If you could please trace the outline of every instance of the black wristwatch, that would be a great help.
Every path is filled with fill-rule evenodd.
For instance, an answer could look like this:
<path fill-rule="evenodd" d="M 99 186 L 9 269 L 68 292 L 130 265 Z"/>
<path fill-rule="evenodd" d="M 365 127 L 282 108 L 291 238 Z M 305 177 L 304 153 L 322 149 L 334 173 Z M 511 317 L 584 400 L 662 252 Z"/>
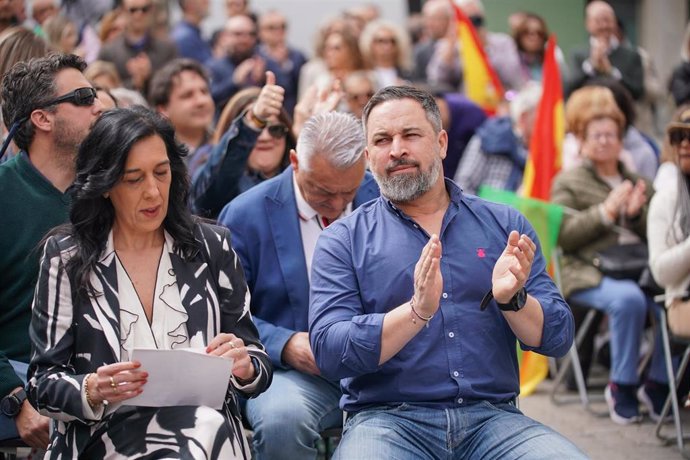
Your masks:
<path fill-rule="evenodd" d="M 21 389 L 13 394 L 5 396 L 0 402 L 0 411 L 8 417 L 12 418 L 16 417 L 19 413 L 21 409 L 23 403 L 26 399 L 27 395 L 24 389 Z"/>
<path fill-rule="evenodd" d="M 501 311 L 514 311 L 516 312 L 520 310 L 525 306 L 527 299 L 527 293 L 525 288 L 523 287 L 510 299 L 508 303 L 503 303 L 495 302 Z M 482 300 L 480 304 L 480 308 L 482 311 L 485 310 L 489 303 L 493 298 L 493 293 L 491 288 L 487 293 Z"/>

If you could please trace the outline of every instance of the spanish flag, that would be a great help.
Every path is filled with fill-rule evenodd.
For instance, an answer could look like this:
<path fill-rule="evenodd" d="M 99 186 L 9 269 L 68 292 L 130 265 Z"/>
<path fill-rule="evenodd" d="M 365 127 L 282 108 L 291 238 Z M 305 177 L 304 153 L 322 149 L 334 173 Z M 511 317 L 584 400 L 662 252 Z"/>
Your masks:
<path fill-rule="evenodd" d="M 459 42 L 460 58 L 463 70 L 463 82 L 465 95 L 471 100 L 477 104 L 489 115 L 493 115 L 504 96 L 504 91 L 501 83 L 496 73 L 490 64 L 474 26 L 469 19 L 455 3 L 451 2 L 455 11 L 457 36 Z"/>
<path fill-rule="evenodd" d="M 523 177 L 522 192 L 524 196 L 544 200 L 549 200 L 552 181 L 562 165 L 562 146 L 565 134 L 562 83 L 559 69 L 555 54 L 556 48 L 556 38 L 552 35 L 547 42 L 543 66 L 542 97 L 536 113 L 533 131 L 530 142 L 528 158 Z"/>
<path fill-rule="evenodd" d="M 522 193 L 524 197 L 547 201 L 550 199 L 551 186 L 553 179 L 560 169 L 562 164 L 562 146 L 565 134 L 563 96 L 561 78 L 559 69 L 555 54 L 556 48 L 556 38 L 552 35 L 547 42 L 544 59 L 542 76 L 542 96 L 536 113 L 527 162 L 523 176 Z M 520 382 L 521 394 L 528 395 L 535 390 L 536 386 L 548 375 L 548 362 L 546 357 L 532 352 L 523 352 L 520 361 Z M 557 233 L 561 225 L 555 227 Z"/>

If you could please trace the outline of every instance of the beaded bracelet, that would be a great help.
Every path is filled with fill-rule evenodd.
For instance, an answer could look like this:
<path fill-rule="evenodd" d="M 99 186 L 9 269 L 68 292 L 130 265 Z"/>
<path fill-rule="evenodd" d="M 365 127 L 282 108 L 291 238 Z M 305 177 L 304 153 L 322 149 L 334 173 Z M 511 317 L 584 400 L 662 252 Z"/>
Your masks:
<path fill-rule="evenodd" d="M 417 318 L 418 318 L 426 323 L 425 327 L 429 328 L 429 321 L 434 317 L 434 313 L 428 317 L 424 317 L 419 314 L 415 309 L 414 303 L 414 295 L 409 302 L 413 315 L 411 315 L 412 320 L 415 325 L 417 324 Z"/>
<path fill-rule="evenodd" d="M 98 405 L 94 403 L 90 397 L 88 386 L 88 380 L 93 373 L 89 373 L 85 378 L 84 380 L 85 390 L 84 389 L 85 394 L 85 398 L 87 402 L 92 409 L 96 408 Z"/>

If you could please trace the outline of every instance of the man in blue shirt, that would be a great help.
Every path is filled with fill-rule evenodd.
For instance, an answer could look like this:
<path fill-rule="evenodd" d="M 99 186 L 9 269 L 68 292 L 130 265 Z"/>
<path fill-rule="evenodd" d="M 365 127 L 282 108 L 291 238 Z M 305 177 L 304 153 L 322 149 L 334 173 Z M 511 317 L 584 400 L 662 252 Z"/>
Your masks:
<path fill-rule="evenodd" d="M 340 379 L 344 393 L 340 406 L 350 414 L 336 458 L 586 458 L 573 444 L 552 430 L 523 415 L 514 405 L 519 385 L 515 340 L 524 348 L 553 356 L 564 356 L 573 341 L 573 320 L 569 308 L 545 270 L 545 261 L 536 244 L 535 232 L 523 216 L 513 209 L 463 194 L 457 185 L 443 177 L 441 164 L 447 149 L 447 134 L 441 127 L 439 110 L 430 94 L 410 87 L 390 87 L 380 90 L 368 103 L 363 115 L 367 141 L 366 157 L 383 195 L 323 231 L 315 251 L 312 272 L 310 311 L 310 340 L 317 364 L 325 377 Z"/>
<path fill-rule="evenodd" d="M 208 42 L 203 39 L 200 28 L 201 23 L 208 13 L 209 5 L 209 0 L 179 0 L 179 4 L 183 15 L 182 19 L 176 24 L 170 34 L 171 38 L 175 43 L 179 57 L 188 58 L 193 59 L 201 64 L 203 64 L 212 57 L 211 48 Z"/>

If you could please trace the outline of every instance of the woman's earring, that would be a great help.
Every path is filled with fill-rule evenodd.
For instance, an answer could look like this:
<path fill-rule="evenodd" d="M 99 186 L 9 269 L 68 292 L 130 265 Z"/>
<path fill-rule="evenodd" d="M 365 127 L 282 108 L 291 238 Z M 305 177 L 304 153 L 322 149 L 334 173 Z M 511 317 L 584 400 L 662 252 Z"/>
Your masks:
<path fill-rule="evenodd" d="M 107 192 L 103 194 L 103 196 L 105 199 L 109 199 L 109 192 Z"/>

